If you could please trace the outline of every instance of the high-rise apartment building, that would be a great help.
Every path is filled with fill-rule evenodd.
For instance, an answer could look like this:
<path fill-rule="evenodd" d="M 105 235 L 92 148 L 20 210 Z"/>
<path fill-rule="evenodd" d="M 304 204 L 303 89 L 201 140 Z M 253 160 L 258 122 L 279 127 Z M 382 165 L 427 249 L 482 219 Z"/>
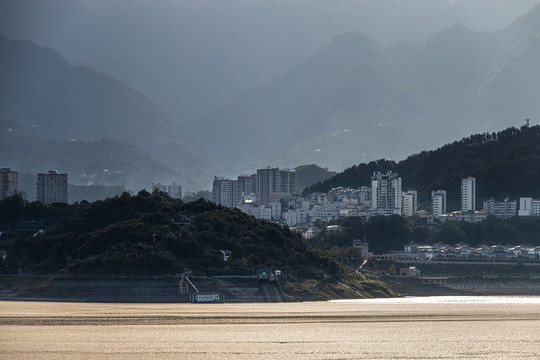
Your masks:
<path fill-rule="evenodd" d="M 152 187 L 153 191 L 156 190 L 166 193 L 171 197 L 173 198 L 180 199 L 182 198 L 182 189 L 181 185 L 177 185 L 173 182 L 171 185 L 167 185 L 159 183 L 155 184 L 152 184 Z"/>
<path fill-rule="evenodd" d="M 59 173 L 55 170 L 50 170 L 47 174 L 43 173 L 37 174 L 36 200 L 45 204 L 58 203 L 67 203 L 68 199 L 68 185 L 67 174 L 63 174 Z"/>
<path fill-rule="evenodd" d="M 408 190 L 408 191 L 402 193 L 402 215 L 405 216 L 413 216 L 417 211 L 417 191 L 413 190 Z"/>
<path fill-rule="evenodd" d="M 445 190 L 439 190 L 435 191 L 431 191 L 431 214 L 435 217 L 442 215 L 447 213 L 446 204 L 447 200 L 446 199 L 447 195 Z"/>
<path fill-rule="evenodd" d="M 0 201 L 10 196 L 17 194 L 18 190 L 18 172 L 11 171 L 11 169 L 7 168 L 2 168 L 0 171 Z"/>
<path fill-rule="evenodd" d="M 461 185 L 461 211 L 475 211 L 476 188 L 475 183 L 475 178 L 473 177 L 462 178 Z"/>
<path fill-rule="evenodd" d="M 374 172 L 372 178 L 372 211 L 373 215 L 378 213 L 387 215 L 392 214 L 400 215 L 402 206 L 402 194 L 401 177 L 391 171 L 387 171 L 386 173 Z"/>
<path fill-rule="evenodd" d="M 214 177 L 213 186 L 212 188 L 213 200 L 216 204 L 220 204 L 229 207 L 233 207 L 237 206 L 240 202 L 239 194 L 238 189 L 238 181 L 223 177 Z"/>
<path fill-rule="evenodd" d="M 238 183 L 238 191 L 240 191 L 240 196 L 243 197 L 241 198 L 254 196 L 256 193 L 256 174 L 251 175 L 247 175 L 243 174 L 245 175 L 239 175 L 237 179 Z"/>
<path fill-rule="evenodd" d="M 271 168 L 269 167 L 264 169 L 258 169 L 256 175 L 256 191 L 260 204 L 266 204 L 271 202 L 270 193 L 282 192 L 292 194 L 296 193 L 296 172 L 293 170 L 281 170 L 278 168 Z"/>

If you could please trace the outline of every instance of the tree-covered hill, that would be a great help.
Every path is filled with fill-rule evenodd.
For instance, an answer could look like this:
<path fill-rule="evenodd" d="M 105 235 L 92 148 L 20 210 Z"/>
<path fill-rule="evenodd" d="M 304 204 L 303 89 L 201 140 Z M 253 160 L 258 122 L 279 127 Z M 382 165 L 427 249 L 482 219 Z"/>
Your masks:
<path fill-rule="evenodd" d="M 267 221 L 256 219 L 235 209 L 223 207 L 202 199 L 187 203 L 158 192 L 150 193 L 143 190 L 133 197 L 127 193 L 103 201 L 45 205 L 39 202 L 28 202 L 15 195 L 0 202 L 0 241 L 9 243 L 5 249 L 7 255 L 1 266 L 4 273 L 94 275 L 155 275 L 181 273 L 188 269 L 195 275 L 250 275 L 258 268 L 271 268 L 284 270 L 284 286 L 293 298 L 307 300 L 365 296 L 388 296 L 393 293 L 381 282 L 353 272 L 326 249 L 310 249 L 300 233 Z M 22 224 L 34 220 L 45 223 L 45 232 L 24 232 Z M 315 282 L 323 283 L 324 291 L 311 289 Z M 221 250 L 230 250 L 231 257 L 226 261 Z"/>
<path fill-rule="evenodd" d="M 328 168 L 323 168 L 315 164 L 308 165 L 303 165 L 295 167 L 295 169 L 297 176 L 297 188 L 299 192 L 308 186 L 316 182 L 325 180 L 335 175 L 336 172 L 328 170 Z"/>
<path fill-rule="evenodd" d="M 284 267 L 293 262 L 295 253 L 304 253 L 307 249 L 301 235 L 292 232 L 286 227 L 282 227 L 250 217 L 237 210 L 221 207 L 203 200 L 187 203 L 156 193 L 152 194 L 142 191 L 134 197 L 126 194 L 94 203 L 83 202 L 72 205 L 59 204 L 45 205 L 37 202 L 29 203 L 14 197 L 0 203 L 1 219 L 5 226 L 18 224 L 22 220 L 40 219 L 44 221 L 47 227 L 45 232 L 39 236 L 19 237 L 7 250 L 8 267 L 25 266 L 35 271 L 48 271 L 68 268 L 74 271 L 120 272 L 139 272 L 143 271 L 158 272 L 182 272 L 184 267 L 197 269 L 220 268 L 228 267 L 241 272 L 253 267 L 271 265 Z M 233 254 L 230 264 L 223 263 L 220 250 L 228 250 Z"/>
<path fill-rule="evenodd" d="M 415 154 L 400 162 L 379 160 L 353 166 L 325 181 L 312 185 L 304 190 L 304 195 L 318 191 L 326 192 L 332 188 L 340 186 L 356 187 L 370 184 L 370 178 L 373 172 L 391 170 L 398 173 L 402 177 L 403 189 L 414 189 L 418 191 L 419 203 L 427 205 L 432 190 L 443 189 L 447 191 L 449 210 L 454 210 L 459 202 L 460 178 L 471 176 L 476 177 L 477 195 L 477 202 L 490 197 L 501 198 L 508 196 L 515 199 L 521 196 L 540 196 L 540 182 L 533 180 L 540 178 L 540 126 L 524 126 L 519 129 L 512 127 L 496 133 L 477 134 L 446 145 L 436 150 Z"/>

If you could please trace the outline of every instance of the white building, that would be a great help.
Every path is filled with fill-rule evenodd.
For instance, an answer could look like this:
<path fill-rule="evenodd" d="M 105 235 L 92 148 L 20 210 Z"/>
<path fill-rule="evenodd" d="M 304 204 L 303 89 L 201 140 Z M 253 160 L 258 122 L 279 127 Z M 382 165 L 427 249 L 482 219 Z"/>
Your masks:
<path fill-rule="evenodd" d="M 540 199 L 534 199 L 534 197 L 531 201 L 531 216 L 540 216 Z"/>
<path fill-rule="evenodd" d="M 267 204 L 261 204 L 259 207 L 259 218 L 265 220 L 272 220 L 272 206 L 271 206 Z"/>
<path fill-rule="evenodd" d="M 313 201 L 313 203 L 324 204 L 328 202 L 328 195 L 325 193 L 315 192 L 310 195 L 311 201 Z"/>
<path fill-rule="evenodd" d="M 519 207 L 518 216 L 531 216 L 531 207 L 532 197 L 521 197 L 519 201 Z"/>
<path fill-rule="evenodd" d="M 492 215 L 499 218 L 509 218 L 517 215 L 517 201 L 512 201 L 508 198 L 506 198 L 502 201 L 498 201 L 493 198 L 484 201 L 484 210 L 488 215 Z"/>
<path fill-rule="evenodd" d="M 328 222 L 335 220 L 339 217 L 339 207 L 336 209 L 331 208 L 327 208 L 324 206 L 319 206 L 317 205 L 312 208 L 309 212 L 309 220 L 310 222 L 314 222 L 318 220 L 322 220 Z"/>
<path fill-rule="evenodd" d="M 475 211 L 476 188 L 475 181 L 475 177 L 468 177 L 461 180 L 461 210 L 466 212 L 469 211 Z"/>
<path fill-rule="evenodd" d="M 282 218 L 286 224 L 287 226 L 292 227 L 298 224 L 297 218 L 297 214 L 296 210 L 290 210 L 282 213 Z"/>
<path fill-rule="evenodd" d="M 252 203 L 242 203 L 242 204 L 235 206 L 243 212 L 249 215 L 251 215 L 258 219 L 262 218 L 261 217 L 261 213 L 259 207 L 260 206 L 257 206 Z"/>
<path fill-rule="evenodd" d="M 271 217 L 276 220 L 281 218 L 282 208 L 281 203 L 280 201 L 276 201 L 268 204 L 271 208 Z"/>
<path fill-rule="evenodd" d="M 538 198 L 526 197 L 522 197 L 521 199 L 520 197 L 518 216 L 540 216 L 540 199 Z"/>
<path fill-rule="evenodd" d="M 432 191 L 431 194 L 431 212 L 434 217 L 437 217 L 446 213 L 447 212 L 446 205 L 447 201 L 446 200 L 446 191 L 444 190 L 438 190 L 436 191 Z"/>
<path fill-rule="evenodd" d="M 461 221 L 463 221 L 471 223 L 480 223 L 484 221 L 487 217 L 487 213 L 484 211 L 455 211 L 450 214 L 450 220 Z"/>
<path fill-rule="evenodd" d="M 371 204 L 372 194 L 372 190 L 371 188 L 366 186 L 362 186 L 361 188 L 355 191 L 355 195 L 357 199 L 359 205 L 363 205 L 368 206 Z"/>
<path fill-rule="evenodd" d="M 372 178 L 372 203 L 371 208 L 377 213 L 387 213 L 401 215 L 402 201 L 402 194 L 401 177 L 399 177 L 397 173 L 392 173 L 392 171 L 387 171 L 386 173 L 374 172 Z"/>
<path fill-rule="evenodd" d="M 417 191 L 413 190 L 408 190 L 408 191 L 402 193 L 402 215 L 405 216 L 413 216 L 417 211 Z"/>

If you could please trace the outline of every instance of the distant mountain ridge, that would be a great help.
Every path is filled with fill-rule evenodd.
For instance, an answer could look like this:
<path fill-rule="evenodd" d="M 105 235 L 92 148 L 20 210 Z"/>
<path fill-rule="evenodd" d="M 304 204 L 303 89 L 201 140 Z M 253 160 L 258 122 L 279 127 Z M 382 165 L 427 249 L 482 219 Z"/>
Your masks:
<path fill-rule="evenodd" d="M 540 52 L 540 4 L 503 30 L 491 33 L 475 32 L 458 25 L 443 31 L 422 44 L 390 47 L 386 48 L 358 33 L 340 35 L 326 48 L 274 81 L 245 92 L 222 108 L 192 123 L 191 130 L 203 136 L 231 162 L 252 164 L 267 163 L 288 167 L 295 163 L 315 163 L 337 170 L 362 160 L 381 158 L 400 159 L 406 154 L 441 145 L 472 132 L 492 131 L 510 125 L 517 125 L 525 118 L 540 119 L 540 80 L 540 71 L 537 65 Z"/>
<path fill-rule="evenodd" d="M 126 166 L 115 169 L 131 174 L 125 185 L 134 190 L 150 186 L 151 182 L 175 181 L 198 189 L 200 178 L 208 177 L 212 156 L 197 139 L 167 116 L 147 97 L 109 76 L 98 73 L 87 67 L 70 65 L 62 56 L 50 49 L 39 47 L 28 41 L 11 40 L 0 34 L 0 134 L 3 149 L 0 157 L 3 166 L 11 167 L 15 170 L 33 172 L 48 170 L 44 167 L 56 164 L 55 168 L 78 172 L 71 175 L 96 172 L 96 165 L 102 170 L 123 163 Z M 110 138 L 119 140 L 101 148 L 97 147 L 91 153 L 79 152 L 77 144 L 88 147 L 100 138 Z M 68 146 L 59 144 L 68 140 L 72 143 Z M 133 167 L 127 163 L 134 164 L 135 158 L 140 164 Z M 183 169 L 179 175 L 175 169 Z M 47 139 L 57 140 L 47 143 Z"/>
<path fill-rule="evenodd" d="M 460 179 L 470 176 L 476 177 L 477 195 L 477 208 L 482 207 L 479 202 L 491 197 L 500 198 L 509 197 L 515 201 L 520 197 L 540 197 L 540 183 L 534 179 L 540 179 L 540 125 L 528 127 L 524 126 L 519 129 L 513 127 L 494 133 L 475 134 L 461 140 L 453 142 L 433 151 L 424 151 L 410 156 L 399 162 L 380 160 L 355 165 L 329 179 L 307 187 L 304 191 L 304 196 L 317 191 L 326 192 L 332 188 L 340 186 L 357 187 L 370 184 L 372 172 L 392 170 L 401 176 L 403 190 L 413 189 L 418 191 L 418 201 L 428 207 L 432 190 L 446 189 L 449 203 L 449 210 L 457 210 L 460 199 Z"/>
<path fill-rule="evenodd" d="M 251 86 L 259 86 L 284 73 L 323 47 L 336 35 L 345 32 L 360 31 L 385 44 L 391 44 L 400 38 L 421 41 L 455 23 L 462 23 L 489 29 L 497 29 L 532 6 L 536 0 L 513 1 L 511 6 L 500 0 L 476 0 L 473 7 L 464 1 L 443 0 L 439 1 L 425 0 L 387 2 L 378 0 L 308 0 L 251 1 L 247 0 L 183 0 L 116 0 L 112 1 L 90 0 L 3 0 L 0 4 L 0 32 L 18 40 L 29 39 L 37 44 L 47 46 L 59 52 L 72 63 L 88 65 L 101 72 L 111 75 L 151 98 L 182 122 L 196 119 L 220 107 Z M 486 10 L 504 10 L 504 16 L 484 16 Z"/>
<path fill-rule="evenodd" d="M 186 0 L 90 2 L 82 0 L 4 0 L 0 5 L 0 29 L 16 39 L 28 39 L 51 48 L 38 47 L 29 42 L 0 38 L 0 125 L 41 138 L 93 140 L 109 137 L 133 145 L 162 165 L 177 171 L 174 179 L 190 190 L 209 188 L 214 174 L 236 174 L 269 165 L 287 168 L 313 163 L 335 170 L 379 158 L 404 159 L 404 155 L 439 146 L 471 133 L 490 131 L 521 123 L 523 118 L 540 119 L 540 72 L 536 63 L 540 56 L 540 4 L 502 30 L 489 33 L 472 31 L 461 25 L 452 26 L 420 43 L 402 41 L 385 47 L 359 32 L 343 32 L 357 27 L 358 20 L 381 27 L 363 11 L 370 2 L 378 13 L 389 7 L 379 0 L 340 1 L 329 5 L 323 0 L 315 0 L 309 8 L 300 1 L 255 2 L 236 0 L 230 2 Z M 464 9 L 464 3 L 447 0 L 443 4 L 419 0 L 433 8 Z M 408 8 L 402 2 L 395 2 L 392 10 Z M 287 12 L 281 27 L 274 25 Z M 4 165 L 20 164 L 19 158 Z M 328 46 L 317 52 L 313 52 L 327 42 Z M 255 24 L 250 32 L 242 27 Z M 403 20 L 394 17 L 396 27 Z"/>

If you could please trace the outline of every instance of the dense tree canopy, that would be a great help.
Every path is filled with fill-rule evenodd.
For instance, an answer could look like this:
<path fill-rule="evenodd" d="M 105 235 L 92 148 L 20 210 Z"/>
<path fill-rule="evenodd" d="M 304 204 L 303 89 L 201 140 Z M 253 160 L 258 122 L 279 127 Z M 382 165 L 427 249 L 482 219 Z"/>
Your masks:
<path fill-rule="evenodd" d="M 142 190 L 135 197 L 126 193 L 106 200 L 93 203 L 83 202 L 71 205 L 61 204 L 46 205 L 36 202 L 28 203 L 15 196 L 0 203 L 0 222 L 7 228 L 15 228 L 20 222 L 38 219 L 46 223 L 46 232 L 36 236 L 25 234 L 13 235 L 19 237 L 7 249 L 7 264 L 13 268 L 27 267 L 37 271 L 47 271 L 67 268 L 82 271 L 159 271 L 182 272 L 184 267 L 199 269 L 228 268 L 242 273 L 256 266 L 276 266 L 285 267 L 294 262 L 295 254 L 307 252 L 306 244 L 299 233 L 291 232 L 289 228 L 256 219 L 237 210 L 219 206 L 202 199 L 191 203 L 185 203 L 158 192 L 151 194 Z M 225 263 L 220 250 L 229 250 L 232 254 L 232 259 Z"/>
<path fill-rule="evenodd" d="M 516 199 L 521 196 L 540 196 L 540 182 L 533 179 L 540 179 L 540 126 L 524 127 L 519 129 L 511 127 L 496 133 L 477 134 L 452 143 L 433 151 L 426 151 L 413 155 L 398 163 L 386 160 L 379 160 L 353 166 L 323 182 L 312 185 L 304 190 L 304 195 L 317 191 L 326 192 L 332 188 L 340 186 L 357 187 L 370 184 L 370 179 L 373 172 L 391 170 L 399 173 L 403 180 L 403 189 L 414 189 L 418 191 L 419 203 L 428 206 L 431 190 L 443 189 L 447 191 L 449 211 L 458 209 L 461 178 L 471 176 L 476 177 L 477 199 L 481 201 L 490 197 L 503 198 L 507 196 Z"/>
<path fill-rule="evenodd" d="M 311 241 L 314 245 L 329 249 L 333 247 L 351 247 L 354 239 L 365 239 L 369 244 L 370 250 L 377 254 L 395 250 L 403 250 L 404 245 L 412 241 L 417 243 L 426 244 L 444 243 L 449 244 L 466 243 L 473 246 L 482 244 L 491 245 L 503 244 L 508 245 L 514 245 L 527 244 L 536 246 L 540 245 L 540 219 L 532 218 L 526 218 L 498 219 L 494 217 L 488 217 L 486 221 L 476 224 L 469 223 L 462 221 L 448 221 L 444 223 L 435 225 L 429 225 L 426 220 L 416 216 L 408 217 L 394 216 L 372 216 L 365 224 L 360 217 L 350 217 L 337 220 L 333 223 L 341 225 L 343 229 L 341 232 L 330 233 L 323 230 Z"/>

